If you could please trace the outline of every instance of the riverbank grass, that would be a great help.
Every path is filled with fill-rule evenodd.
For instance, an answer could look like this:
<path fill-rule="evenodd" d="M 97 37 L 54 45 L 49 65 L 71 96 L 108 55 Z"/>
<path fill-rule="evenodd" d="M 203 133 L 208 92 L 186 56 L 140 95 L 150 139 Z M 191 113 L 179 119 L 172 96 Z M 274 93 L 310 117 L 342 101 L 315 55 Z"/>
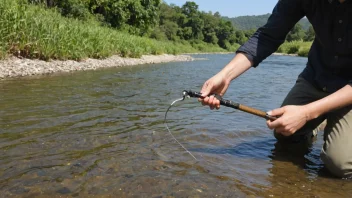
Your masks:
<path fill-rule="evenodd" d="M 0 58 L 5 58 L 10 54 L 20 57 L 32 58 L 36 58 L 44 60 L 54 59 L 65 60 L 69 59 L 74 60 L 80 60 L 88 58 L 105 58 L 114 55 L 120 55 L 124 57 L 138 57 L 149 54 L 155 55 L 164 54 L 172 54 L 202 52 L 222 52 L 226 50 L 216 46 L 205 43 L 195 49 L 190 43 L 179 43 L 168 41 L 159 41 L 152 39 L 130 35 L 108 27 L 102 27 L 96 20 L 86 21 L 62 17 L 57 11 L 33 5 L 29 5 L 18 0 L 0 0 L 0 40 Z"/>
<path fill-rule="evenodd" d="M 290 42 L 286 42 L 280 46 L 278 50 L 277 51 L 278 53 L 291 54 L 297 54 L 300 56 L 307 57 L 311 46 L 312 44 L 312 42 L 297 41 L 294 41 Z"/>

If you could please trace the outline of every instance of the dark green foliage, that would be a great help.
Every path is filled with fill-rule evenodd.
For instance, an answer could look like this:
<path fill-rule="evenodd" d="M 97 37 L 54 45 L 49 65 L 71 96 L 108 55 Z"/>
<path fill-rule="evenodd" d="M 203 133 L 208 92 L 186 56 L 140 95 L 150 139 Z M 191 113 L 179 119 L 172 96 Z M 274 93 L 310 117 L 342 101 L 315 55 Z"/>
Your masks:
<path fill-rule="evenodd" d="M 58 6 L 59 10 L 61 11 L 62 15 L 69 17 L 76 18 L 83 20 L 88 20 L 91 15 L 88 8 L 87 2 L 85 2 L 81 0 L 60 0 L 62 1 L 58 1 L 55 3 L 50 4 L 47 6 L 51 6 L 55 5 Z"/>
<path fill-rule="evenodd" d="M 245 30 L 243 31 L 246 38 L 250 38 L 256 31 L 256 29 L 248 29 L 250 30 Z"/>
<path fill-rule="evenodd" d="M 313 25 L 311 25 L 308 30 L 307 30 L 305 34 L 304 41 L 313 41 L 315 37 L 315 32 L 312 26 Z"/>
<path fill-rule="evenodd" d="M 312 42 L 297 41 L 294 41 L 290 42 L 286 42 L 281 45 L 277 51 L 277 52 L 287 54 L 297 54 L 300 56 L 308 56 L 308 53 L 311 47 L 312 43 Z"/>
<path fill-rule="evenodd" d="M 177 41 L 178 39 L 189 41 L 193 46 L 196 45 L 198 46 L 202 43 L 208 43 L 214 45 L 218 45 L 223 48 L 229 50 L 234 44 L 237 40 L 236 37 L 235 30 L 231 23 L 222 19 L 219 13 L 212 14 L 211 12 L 202 12 L 198 10 L 198 6 L 195 2 L 188 1 L 181 7 L 174 5 L 169 5 L 162 3 L 159 8 L 159 27 L 165 34 L 169 40 Z M 155 35 L 152 36 L 155 38 Z"/>
<path fill-rule="evenodd" d="M 229 50 L 236 43 L 242 45 L 254 34 L 257 28 L 265 24 L 270 14 L 257 16 L 247 16 L 231 19 L 221 16 L 219 12 L 213 13 L 199 11 L 199 6 L 194 2 L 188 1 L 181 7 L 172 4 L 168 5 L 160 0 L 26 0 L 32 3 L 39 4 L 43 4 L 48 7 L 54 7 L 61 12 L 63 16 L 87 21 L 92 20 L 97 21 L 105 26 L 111 27 L 136 35 L 148 37 L 159 40 L 182 41 L 182 40 L 190 42 L 195 40 L 219 46 L 224 49 Z M 305 36 L 303 30 L 296 32 L 294 28 L 288 36 L 288 41 L 299 39 L 311 39 L 311 36 Z M 234 24 L 240 28 L 235 30 Z M 241 26 L 245 23 L 246 27 Z"/>
<path fill-rule="evenodd" d="M 237 30 L 236 33 L 236 43 L 241 44 L 241 45 L 245 43 L 247 39 L 243 31 L 239 30 Z"/>
<path fill-rule="evenodd" d="M 151 33 L 150 38 L 152 38 L 158 40 L 168 40 L 167 36 L 166 35 L 164 30 L 163 30 L 159 27 L 155 28 Z"/>
<path fill-rule="evenodd" d="M 5 58 L 9 53 L 19 57 L 36 58 L 45 60 L 54 59 L 60 59 L 64 60 L 68 59 L 79 60 L 85 59 L 89 57 L 94 58 L 103 58 L 116 54 L 128 57 L 139 57 L 144 54 L 160 54 L 165 53 L 172 54 L 190 52 L 198 52 L 188 43 L 184 44 L 166 41 L 161 42 L 153 39 L 131 35 L 111 28 L 98 26 L 100 25 L 93 21 L 83 21 L 70 18 L 62 17 L 60 13 L 55 10 L 44 9 L 42 6 L 36 6 L 18 3 L 16 0 L 0 0 L 0 40 L 0 58 Z M 207 51 L 213 50 L 218 51 L 222 49 L 214 48 L 203 48 Z"/>
<path fill-rule="evenodd" d="M 159 0 L 0 0 L 4 6 L 10 2 L 14 5 L 2 9 L 14 8 L 15 15 L 11 12 L 7 12 L 6 19 L 17 16 L 27 16 L 23 19 L 14 19 L 10 22 L 5 20 L 1 21 L 3 27 L 11 27 L 11 23 L 17 24 L 13 27 L 22 27 L 26 31 L 19 31 L 15 29 L 11 32 L 3 32 L 11 29 L 3 28 L 0 32 L 7 40 L 0 43 L 0 58 L 9 53 L 15 53 L 20 56 L 45 59 L 81 59 L 87 57 L 102 58 L 116 53 L 125 56 L 137 57 L 143 54 L 153 54 L 189 52 L 193 50 L 202 51 L 234 51 L 254 34 L 257 28 L 265 23 L 269 15 L 253 17 L 264 21 L 254 27 L 248 20 L 246 24 L 252 26 L 246 30 L 236 29 L 231 22 L 224 19 L 219 12 L 207 12 L 199 11 L 198 5 L 191 1 L 186 2 L 183 6 L 169 5 Z M 289 39 L 312 40 L 314 32 L 311 27 L 306 34 L 298 25 L 290 32 Z M 297 53 L 297 47 L 285 47 L 285 52 Z M 18 5 L 22 5 L 25 10 L 16 10 Z M 133 37 L 131 34 L 145 37 Z M 39 4 L 42 6 L 27 5 L 32 4 Z M 33 15 L 35 9 L 37 14 Z M 279 50 L 284 48 L 280 46 Z"/>
<path fill-rule="evenodd" d="M 302 28 L 301 24 L 297 23 L 293 28 L 288 34 L 286 38 L 286 40 L 290 42 L 290 41 L 303 40 L 305 36 L 305 32 Z"/>
<path fill-rule="evenodd" d="M 184 14 L 189 17 L 196 16 L 198 13 L 198 8 L 199 6 L 194 2 L 188 1 L 182 6 L 182 10 L 183 14 Z"/>
<path fill-rule="evenodd" d="M 161 0 L 27 0 L 31 3 L 44 4 L 48 7 L 56 7 L 62 14 L 64 16 L 87 20 L 91 18 L 98 18 L 99 20 L 112 27 L 125 30 L 138 35 L 146 35 L 150 33 L 157 23 L 159 17 L 157 14 Z"/>
<path fill-rule="evenodd" d="M 85 20 L 89 19 L 91 17 L 91 13 L 89 11 L 89 6 L 90 0 L 28 0 L 29 3 L 38 4 L 42 4 L 50 8 L 55 7 L 57 7 L 61 14 L 68 17 L 79 18 L 77 19 Z"/>
<path fill-rule="evenodd" d="M 144 35 L 148 34 L 157 23 L 159 16 L 158 18 L 157 12 L 159 8 L 160 0 L 90 0 L 89 8 L 93 14 L 100 14 L 104 16 L 106 22 L 113 27 L 127 30 L 131 33 L 139 35 Z"/>
<path fill-rule="evenodd" d="M 300 46 L 298 45 L 293 45 L 288 49 L 287 53 L 290 54 L 295 54 L 299 52 Z"/>
<path fill-rule="evenodd" d="M 301 50 L 298 52 L 298 55 L 304 57 L 308 57 L 308 56 L 310 49 L 311 48 L 305 48 Z"/>
<path fill-rule="evenodd" d="M 241 30 L 257 29 L 262 26 L 266 23 L 270 15 L 271 14 L 264 14 L 266 15 L 250 16 L 243 16 L 232 18 L 224 17 L 225 20 L 231 21 L 232 24 L 237 28 Z"/>
<path fill-rule="evenodd" d="M 270 14 L 264 14 L 266 15 L 248 16 L 243 16 L 232 18 L 226 17 L 222 17 L 226 20 L 231 21 L 232 24 L 237 28 L 241 30 L 244 30 L 257 29 L 262 26 L 266 24 L 267 21 L 270 16 Z M 307 18 L 302 18 L 299 23 L 301 24 L 303 29 L 306 30 L 309 28 L 310 24 Z"/>

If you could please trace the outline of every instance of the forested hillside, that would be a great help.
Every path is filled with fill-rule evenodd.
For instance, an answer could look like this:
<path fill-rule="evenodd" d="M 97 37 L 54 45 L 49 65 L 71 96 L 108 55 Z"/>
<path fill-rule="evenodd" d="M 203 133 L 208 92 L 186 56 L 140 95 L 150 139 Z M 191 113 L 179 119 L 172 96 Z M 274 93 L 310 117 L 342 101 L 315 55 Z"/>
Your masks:
<path fill-rule="evenodd" d="M 265 15 L 246 16 L 241 16 L 233 18 L 226 17 L 222 17 L 226 20 L 231 21 L 232 24 L 237 28 L 241 30 L 245 30 L 256 29 L 264 25 L 267 21 L 270 15 L 271 14 L 263 14 Z M 308 29 L 310 25 L 309 21 L 305 18 L 303 18 L 299 22 L 304 30 L 308 30 Z"/>

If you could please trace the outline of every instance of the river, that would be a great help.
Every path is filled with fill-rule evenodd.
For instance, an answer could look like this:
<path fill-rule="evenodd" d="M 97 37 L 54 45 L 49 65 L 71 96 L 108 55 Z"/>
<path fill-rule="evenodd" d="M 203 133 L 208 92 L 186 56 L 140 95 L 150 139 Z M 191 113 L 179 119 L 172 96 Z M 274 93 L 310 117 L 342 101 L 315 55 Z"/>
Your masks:
<path fill-rule="evenodd" d="M 194 98 L 177 103 L 168 114 L 168 124 L 175 137 L 199 160 L 195 160 L 174 141 L 163 124 L 164 114 L 170 103 L 181 96 L 183 89 L 199 91 L 203 83 L 222 68 L 234 56 L 230 54 L 192 55 L 203 60 L 183 62 L 116 68 L 4 80 L 0 82 L 0 197 L 210 197 L 352 197 L 352 185 L 350 181 L 333 178 L 325 169 L 319 156 L 323 141 L 323 132 L 320 132 L 307 153 L 300 155 L 285 152 L 276 141 L 263 119 L 243 112 L 223 107 L 216 111 L 203 106 Z M 306 64 L 307 58 L 272 55 L 257 68 L 251 69 L 232 83 L 224 98 L 265 111 L 279 107 L 285 96 Z"/>

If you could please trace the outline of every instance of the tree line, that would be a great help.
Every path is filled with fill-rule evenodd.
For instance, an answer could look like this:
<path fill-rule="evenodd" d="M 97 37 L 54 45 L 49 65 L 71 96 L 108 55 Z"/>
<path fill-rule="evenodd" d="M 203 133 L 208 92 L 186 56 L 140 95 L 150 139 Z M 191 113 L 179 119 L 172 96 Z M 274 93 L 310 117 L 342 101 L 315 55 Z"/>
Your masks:
<path fill-rule="evenodd" d="M 188 42 L 192 44 L 200 44 L 204 43 L 208 44 L 217 45 L 227 50 L 232 50 L 247 41 L 250 36 L 255 32 L 255 29 L 247 30 L 241 30 L 234 27 L 230 21 L 226 20 L 217 12 L 213 13 L 209 12 L 200 11 L 198 6 L 195 2 L 189 1 L 180 7 L 173 4 L 169 5 L 159 0 L 28 0 L 29 3 L 42 4 L 48 8 L 57 9 L 63 16 L 75 18 L 82 20 L 93 20 L 98 21 L 101 25 L 110 27 L 136 35 L 153 38 L 159 40 L 167 40 L 179 42 Z M 312 41 L 314 38 L 314 31 L 311 26 L 306 32 L 298 23 L 287 36 L 287 41 L 299 40 Z"/>

